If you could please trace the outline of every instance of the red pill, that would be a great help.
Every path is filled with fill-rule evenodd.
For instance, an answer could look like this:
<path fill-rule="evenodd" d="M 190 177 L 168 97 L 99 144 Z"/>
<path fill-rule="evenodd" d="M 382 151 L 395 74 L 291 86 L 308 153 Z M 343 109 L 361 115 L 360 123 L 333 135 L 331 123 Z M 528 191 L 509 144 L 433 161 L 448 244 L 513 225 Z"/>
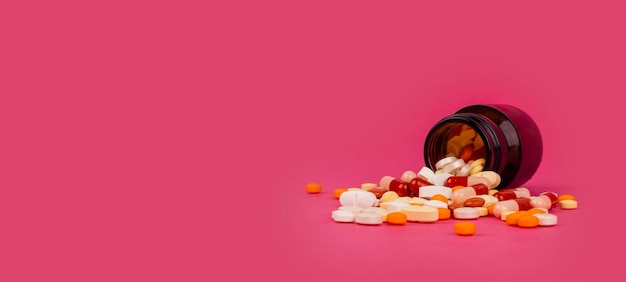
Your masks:
<path fill-rule="evenodd" d="M 528 189 L 526 188 L 512 188 L 507 189 L 504 189 L 497 192 L 492 195 L 497 198 L 499 201 L 503 201 L 512 199 L 523 198 L 530 198 L 530 193 Z"/>
<path fill-rule="evenodd" d="M 549 209 L 555 206 L 558 202 L 558 196 L 556 193 L 552 192 L 544 192 L 539 195 L 531 200 L 531 205 L 535 208 L 542 208 Z"/>
<path fill-rule="evenodd" d="M 380 183 L 380 187 L 385 190 L 393 191 L 395 192 L 401 197 L 410 196 L 409 183 L 395 178 L 391 176 L 384 176 L 383 178 L 382 176 Z"/>
<path fill-rule="evenodd" d="M 500 218 L 502 212 L 509 211 L 517 212 L 518 211 L 524 211 L 528 210 L 532 208 L 531 204 L 531 200 L 528 198 L 520 198 L 514 199 L 509 200 L 501 201 L 495 204 L 493 211 L 495 217 Z"/>
<path fill-rule="evenodd" d="M 472 197 L 474 197 L 478 195 L 483 195 L 488 194 L 489 190 L 489 187 L 481 183 L 477 184 L 476 184 L 469 187 L 461 188 L 453 191 L 451 196 L 451 200 L 455 203 L 460 204 Z"/>
<path fill-rule="evenodd" d="M 446 180 L 445 185 L 445 186 L 449 187 L 462 186 L 467 187 L 472 186 L 478 184 L 483 184 L 490 188 L 491 185 L 490 180 L 484 177 L 464 176 L 451 176 Z"/>
<path fill-rule="evenodd" d="M 486 154 L 486 150 L 485 147 L 482 147 L 478 149 L 473 151 L 471 155 L 469 157 L 467 161 L 476 160 L 480 159 L 481 158 L 485 158 Z"/>
<path fill-rule="evenodd" d="M 420 176 L 413 178 L 408 185 L 411 193 L 412 193 L 413 196 L 418 197 L 419 195 L 419 188 L 423 186 L 430 186 L 434 185 L 421 177 Z"/>

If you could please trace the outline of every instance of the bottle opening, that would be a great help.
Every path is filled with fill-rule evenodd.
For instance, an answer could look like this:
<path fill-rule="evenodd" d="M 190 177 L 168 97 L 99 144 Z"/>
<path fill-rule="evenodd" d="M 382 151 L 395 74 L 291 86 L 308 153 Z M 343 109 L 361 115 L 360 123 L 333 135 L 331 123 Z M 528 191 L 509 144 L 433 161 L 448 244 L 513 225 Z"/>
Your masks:
<path fill-rule="evenodd" d="M 448 133 L 446 139 L 446 149 L 444 153 L 446 157 L 452 156 L 461 159 L 465 162 L 474 161 L 481 158 L 486 158 L 486 152 L 483 140 L 474 128 L 469 125 L 461 123 L 452 123 L 447 127 Z"/>
<path fill-rule="evenodd" d="M 494 163 L 493 156 L 494 141 L 483 135 L 485 130 L 480 127 L 479 123 L 471 119 L 458 117 L 448 117 L 438 123 L 430 132 L 426 142 L 425 155 L 426 165 L 432 169 L 437 170 L 437 162 L 445 158 L 450 157 L 463 160 L 463 164 L 470 164 L 479 160 L 480 166 L 476 171 L 484 169 L 489 170 Z M 462 171 L 469 169 L 469 166 L 464 168 L 459 168 L 459 173 L 466 175 L 471 171 Z M 471 169 L 477 166 L 472 165 Z"/>

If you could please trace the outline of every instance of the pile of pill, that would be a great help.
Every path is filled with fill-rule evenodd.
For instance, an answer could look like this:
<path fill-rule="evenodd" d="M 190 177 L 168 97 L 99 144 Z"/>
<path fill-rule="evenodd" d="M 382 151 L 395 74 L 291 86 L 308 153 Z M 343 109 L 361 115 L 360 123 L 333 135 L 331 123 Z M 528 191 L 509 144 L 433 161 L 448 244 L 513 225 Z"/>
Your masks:
<path fill-rule="evenodd" d="M 448 156 L 452 156 L 461 159 L 465 162 L 470 162 L 484 157 L 486 153 L 483 140 L 476 132 L 473 128 L 465 124 L 460 124 L 453 128 L 449 136 L 446 146 Z"/>
<path fill-rule="evenodd" d="M 545 192 L 532 196 L 528 188 L 520 188 L 493 189 L 500 184 L 500 177 L 495 171 L 483 171 L 480 159 L 469 164 L 470 171 L 477 168 L 470 176 L 457 174 L 465 165 L 455 169 L 445 169 L 453 163 L 461 159 L 454 157 L 447 157 L 436 164 L 437 172 L 425 166 L 416 173 L 412 171 L 405 171 L 400 178 L 389 176 L 383 176 L 378 183 L 363 183 L 360 188 L 336 189 L 333 192 L 334 197 L 339 200 L 340 206 L 330 214 L 334 221 L 342 223 L 355 223 L 365 225 L 380 225 L 384 223 L 392 225 L 402 225 L 408 222 L 429 223 L 452 218 L 460 220 L 471 220 L 489 216 L 501 219 L 509 225 L 530 228 L 540 226 L 552 226 L 557 224 L 557 216 L 548 212 L 557 206 L 563 209 L 574 209 L 578 207 L 575 197 L 571 195 L 558 195 L 553 192 Z M 476 231 L 475 222 L 463 221 L 455 224 L 454 232 L 459 235 L 473 235 Z M 310 193 L 319 193 L 322 185 L 310 182 L 305 189 Z"/>

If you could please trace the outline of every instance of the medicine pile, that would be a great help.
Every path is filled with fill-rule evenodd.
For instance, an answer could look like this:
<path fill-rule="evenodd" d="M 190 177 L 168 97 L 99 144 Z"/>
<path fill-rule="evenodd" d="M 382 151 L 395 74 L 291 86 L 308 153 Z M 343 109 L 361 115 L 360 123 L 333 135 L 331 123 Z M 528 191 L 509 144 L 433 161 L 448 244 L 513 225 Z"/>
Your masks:
<path fill-rule="evenodd" d="M 409 223 L 431 223 L 452 218 L 462 220 L 454 225 L 454 233 L 464 236 L 476 234 L 476 224 L 472 221 L 481 217 L 493 216 L 503 221 L 508 225 L 526 228 L 553 226 L 557 224 L 557 216 L 549 212 L 552 208 L 569 209 L 576 209 L 578 205 L 575 197 L 571 195 L 561 195 L 548 191 L 531 196 L 530 190 L 524 187 L 495 189 L 500 183 L 500 175 L 493 171 L 483 171 L 485 158 L 474 159 L 477 140 L 476 135 L 466 130 L 459 135 L 452 138 L 448 145 L 460 148 L 457 155 L 450 154 L 436 163 L 434 171 L 427 167 L 422 167 L 418 172 L 406 171 L 398 178 L 391 176 L 383 176 L 378 183 L 363 183 L 360 188 L 340 188 L 333 191 L 334 197 L 339 200 L 340 206 L 330 214 L 335 223 L 354 223 L 364 225 L 403 225 Z M 315 183 L 308 183 L 305 190 L 310 193 L 319 193 L 322 185 Z M 473 151 L 463 153 L 470 146 Z"/>

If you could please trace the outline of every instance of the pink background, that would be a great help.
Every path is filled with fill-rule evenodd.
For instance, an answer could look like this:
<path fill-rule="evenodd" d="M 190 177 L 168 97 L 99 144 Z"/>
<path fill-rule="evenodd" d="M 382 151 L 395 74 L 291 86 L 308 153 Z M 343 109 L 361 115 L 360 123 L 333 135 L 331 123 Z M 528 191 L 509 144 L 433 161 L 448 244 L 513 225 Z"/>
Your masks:
<path fill-rule="evenodd" d="M 626 51 L 624 6 L 618 1 L 429 1 L 307 1 L 118 1 L 15 1 L 3 1 L 0 12 L 0 281 L 260 281 L 306 281 L 469 280 L 474 277 L 512 281 L 622 280 L 624 244 L 622 200 L 625 196 L 623 138 Z M 464 106 L 476 103 L 507 103 L 521 108 L 534 117 L 544 136 L 544 159 L 535 177 L 525 185 L 534 193 L 546 190 L 577 195 L 580 208 L 572 211 L 558 210 L 559 226 L 529 230 L 510 227 L 493 218 L 478 219 L 478 234 L 469 238 L 452 234 L 453 220 L 431 224 L 372 227 L 331 222 L 330 214 L 338 205 L 331 192 L 337 187 L 351 187 L 422 167 L 423 140 L 434 122 Z M 325 190 L 317 196 L 304 193 L 305 183 L 320 182 Z"/>

